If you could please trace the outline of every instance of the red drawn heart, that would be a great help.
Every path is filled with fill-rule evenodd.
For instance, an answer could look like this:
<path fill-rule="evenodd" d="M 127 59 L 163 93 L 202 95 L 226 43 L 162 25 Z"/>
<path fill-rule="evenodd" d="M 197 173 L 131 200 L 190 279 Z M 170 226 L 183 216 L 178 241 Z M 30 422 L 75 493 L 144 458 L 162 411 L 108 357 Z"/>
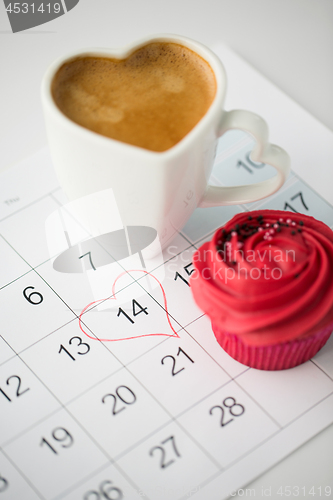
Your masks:
<path fill-rule="evenodd" d="M 79 319 L 79 325 L 82 332 L 90 339 L 105 342 L 111 342 L 124 340 L 128 340 L 152 336 L 163 336 L 179 338 L 179 336 L 173 327 L 170 320 L 168 311 L 166 294 L 162 285 L 156 277 L 150 273 L 146 271 L 142 270 L 129 270 L 121 273 L 115 280 L 112 286 L 112 297 L 105 299 L 100 299 L 96 301 L 92 302 L 85 307 L 80 314 Z M 162 292 L 164 304 L 164 310 L 165 308 L 168 323 L 173 333 L 173 334 L 157 332 L 153 333 L 147 333 L 142 335 L 132 336 L 124 338 L 108 339 L 110 338 L 104 339 L 89 335 L 85 329 L 81 319 L 83 314 L 94 305 L 102 302 L 106 300 L 116 300 L 116 292 L 115 290 L 117 281 L 123 276 L 132 272 L 141 272 L 153 278 L 158 284 Z"/>

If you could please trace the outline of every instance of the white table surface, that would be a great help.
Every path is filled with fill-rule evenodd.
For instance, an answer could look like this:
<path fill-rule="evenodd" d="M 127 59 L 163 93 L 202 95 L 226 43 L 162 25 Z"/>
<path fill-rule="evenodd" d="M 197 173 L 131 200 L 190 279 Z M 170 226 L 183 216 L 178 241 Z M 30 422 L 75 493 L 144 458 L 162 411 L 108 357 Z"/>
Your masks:
<path fill-rule="evenodd" d="M 67 14 L 49 23 L 20 33 L 12 34 L 3 3 L 0 4 L 0 64 L 1 70 L 0 89 L 0 171 L 35 151 L 46 142 L 40 99 L 40 81 L 47 66 L 55 58 L 76 48 L 106 46 L 122 46 L 148 33 L 178 33 L 198 40 L 210 46 L 222 41 L 228 45 L 327 127 L 333 130 L 333 0 L 167 0 L 80 0 L 79 4 Z M 250 485 L 232 498 L 244 498 L 249 496 L 263 498 L 263 490 L 269 497 L 269 487 L 275 492 L 279 486 L 305 487 L 307 491 L 314 485 L 317 494 L 307 498 L 319 498 L 319 487 L 333 486 L 333 426 L 330 426 Z M 333 186 L 333 165 L 314 165 L 313 179 L 324 187 L 329 183 Z"/>

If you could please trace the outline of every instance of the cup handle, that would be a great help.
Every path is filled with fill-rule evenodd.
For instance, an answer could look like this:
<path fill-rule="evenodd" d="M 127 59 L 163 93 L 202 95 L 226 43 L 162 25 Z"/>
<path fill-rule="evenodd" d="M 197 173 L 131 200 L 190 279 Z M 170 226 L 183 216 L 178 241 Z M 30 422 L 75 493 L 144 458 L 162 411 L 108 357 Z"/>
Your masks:
<path fill-rule="evenodd" d="M 241 110 L 234 110 L 228 112 L 224 111 L 218 131 L 219 137 L 229 130 L 234 129 L 240 129 L 251 134 L 257 142 L 251 154 L 252 160 L 273 166 L 278 171 L 274 177 L 256 184 L 226 187 L 220 187 L 208 185 L 203 197 L 198 205 L 201 207 L 208 207 L 239 204 L 253 202 L 269 196 L 278 190 L 284 183 L 290 171 L 290 159 L 288 154 L 281 148 L 268 142 L 268 127 L 266 122 L 258 115 L 249 111 Z"/>

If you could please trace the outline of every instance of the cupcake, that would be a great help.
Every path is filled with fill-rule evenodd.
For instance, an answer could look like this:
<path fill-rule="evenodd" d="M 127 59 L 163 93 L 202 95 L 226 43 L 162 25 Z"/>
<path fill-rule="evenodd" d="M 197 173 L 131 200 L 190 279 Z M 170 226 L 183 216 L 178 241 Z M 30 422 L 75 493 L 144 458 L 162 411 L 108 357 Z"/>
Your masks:
<path fill-rule="evenodd" d="M 333 329 L 333 231 L 323 223 L 311 217 L 296 213 L 283 211 L 265 210 L 239 213 L 215 233 L 211 241 L 204 244 L 195 252 L 193 261 L 195 270 L 191 278 L 191 287 L 196 304 L 210 317 L 216 339 L 223 349 L 236 360 L 250 367 L 266 370 L 279 370 L 294 367 L 313 357 L 325 344 Z"/>

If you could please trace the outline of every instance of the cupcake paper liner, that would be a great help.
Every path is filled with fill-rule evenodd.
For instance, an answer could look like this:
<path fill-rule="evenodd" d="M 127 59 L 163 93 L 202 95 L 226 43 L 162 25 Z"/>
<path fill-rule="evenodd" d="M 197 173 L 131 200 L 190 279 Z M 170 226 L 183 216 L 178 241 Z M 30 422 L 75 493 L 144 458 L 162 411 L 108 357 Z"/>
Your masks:
<path fill-rule="evenodd" d="M 212 324 L 212 328 L 216 338 L 221 347 L 233 358 L 244 365 L 261 370 L 282 370 L 292 368 L 301 364 L 307 361 L 315 355 L 325 344 L 331 335 L 333 328 L 333 324 L 319 331 L 310 337 L 303 339 L 299 339 L 268 346 L 251 346 L 244 343 L 237 335 L 227 332 Z"/>

